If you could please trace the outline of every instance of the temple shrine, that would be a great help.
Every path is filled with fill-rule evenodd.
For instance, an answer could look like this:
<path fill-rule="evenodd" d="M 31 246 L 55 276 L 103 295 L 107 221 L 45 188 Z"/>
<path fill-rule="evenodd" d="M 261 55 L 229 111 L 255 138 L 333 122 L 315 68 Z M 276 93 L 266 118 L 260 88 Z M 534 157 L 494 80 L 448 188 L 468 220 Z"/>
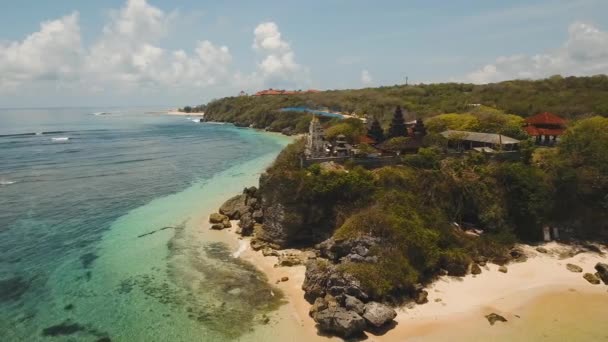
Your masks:
<path fill-rule="evenodd" d="M 527 118 L 525 120 L 524 130 L 531 136 L 535 137 L 537 144 L 552 144 L 556 142 L 557 138 L 565 132 L 566 126 L 566 120 L 554 114 L 548 112 L 544 112 Z"/>

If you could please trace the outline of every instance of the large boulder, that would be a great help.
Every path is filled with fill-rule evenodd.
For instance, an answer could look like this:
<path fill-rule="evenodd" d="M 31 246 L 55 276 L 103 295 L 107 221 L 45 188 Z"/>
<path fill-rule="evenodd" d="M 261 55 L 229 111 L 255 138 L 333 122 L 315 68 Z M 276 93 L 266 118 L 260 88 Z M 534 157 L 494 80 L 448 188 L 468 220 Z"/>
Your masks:
<path fill-rule="evenodd" d="M 567 269 L 572 272 L 579 273 L 583 272 L 583 271 L 582 267 L 579 266 L 574 264 L 568 263 L 566 266 Z"/>
<path fill-rule="evenodd" d="M 595 269 L 599 275 L 599 277 L 604 283 L 604 284 L 608 285 L 608 264 L 604 263 L 598 263 L 595 265 Z"/>
<path fill-rule="evenodd" d="M 365 311 L 365 304 L 360 300 L 355 297 L 347 295 L 345 295 L 344 304 L 345 308 L 349 310 L 353 311 L 360 315 L 363 315 Z"/>
<path fill-rule="evenodd" d="M 332 308 L 328 308 L 319 312 L 313 317 L 318 326 L 319 330 L 345 338 L 361 334 L 366 329 L 366 322 L 360 315 L 353 311 L 348 310 L 342 307 L 336 307 Z"/>
<path fill-rule="evenodd" d="M 394 319 L 397 314 L 394 309 L 384 304 L 376 302 L 370 302 L 365 305 L 365 309 L 363 317 L 369 324 L 377 328 L 382 326 L 388 323 Z"/>
<path fill-rule="evenodd" d="M 228 217 L 222 214 L 218 213 L 212 213 L 209 217 L 209 222 L 213 224 L 223 224 L 224 221 L 228 220 Z"/>
<path fill-rule="evenodd" d="M 220 214 L 226 215 L 228 217 L 232 220 L 237 220 L 245 213 L 249 212 L 249 207 L 247 204 L 247 195 L 244 193 L 233 197 L 228 200 L 221 206 L 219 210 Z"/>

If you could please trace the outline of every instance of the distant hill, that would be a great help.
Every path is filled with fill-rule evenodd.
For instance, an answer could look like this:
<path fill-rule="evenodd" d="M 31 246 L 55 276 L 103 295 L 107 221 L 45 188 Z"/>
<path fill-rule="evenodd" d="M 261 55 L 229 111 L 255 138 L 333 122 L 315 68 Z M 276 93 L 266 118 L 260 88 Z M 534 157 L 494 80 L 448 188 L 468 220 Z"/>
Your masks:
<path fill-rule="evenodd" d="M 273 131 L 288 127 L 300 130 L 306 127 L 307 116 L 301 113 L 277 112 L 281 108 L 302 106 L 317 109 L 326 108 L 332 111 L 361 114 L 378 117 L 382 121 L 388 121 L 396 105 L 404 107 L 409 113 L 408 119 L 419 117 L 427 117 L 443 113 L 464 113 L 478 105 L 493 107 L 507 113 L 515 114 L 525 117 L 541 112 L 548 111 L 570 119 L 592 114 L 608 116 L 608 75 L 600 75 L 588 77 L 567 77 L 555 76 L 541 80 L 518 80 L 482 85 L 458 83 L 448 83 L 409 85 L 399 85 L 374 88 L 323 91 L 316 93 L 285 95 L 249 96 L 228 97 L 211 101 L 205 105 L 194 107 L 195 110 L 204 110 L 208 119 L 215 121 L 223 121 L 255 126 L 262 129 L 273 125 Z"/>

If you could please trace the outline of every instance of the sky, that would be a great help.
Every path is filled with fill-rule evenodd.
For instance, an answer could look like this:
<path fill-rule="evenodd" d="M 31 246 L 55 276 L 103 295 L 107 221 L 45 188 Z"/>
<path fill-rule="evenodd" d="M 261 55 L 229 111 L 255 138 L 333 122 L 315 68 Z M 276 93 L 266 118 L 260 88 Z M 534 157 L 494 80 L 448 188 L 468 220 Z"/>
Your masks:
<path fill-rule="evenodd" d="M 340 89 L 402 84 L 407 76 L 410 83 L 453 82 L 487 83 L 511 79 L 535 79 L 554 76 L 608 74 L 608 0 L 451 0 L 386 0 L 230 1 L 172 0 L 52 0 L 0 0 L 0 107 L 95 106 L 176 106 L 205 103 L 215 98 L 237 95 L 241 90 L 250 93 L 266 88 L 307 89 Z"/>

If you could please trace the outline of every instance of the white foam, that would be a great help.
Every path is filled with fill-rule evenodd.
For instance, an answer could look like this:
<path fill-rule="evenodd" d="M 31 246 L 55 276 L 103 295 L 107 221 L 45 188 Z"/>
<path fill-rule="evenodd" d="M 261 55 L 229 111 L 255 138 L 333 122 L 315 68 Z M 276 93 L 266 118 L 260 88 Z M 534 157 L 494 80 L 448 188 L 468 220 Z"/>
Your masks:
<path fill-rule="evenodd" d="M 17 183 L 15 181 L 11 181 L 3 180 L 4 179 L 0 180 L 0 185 L 4 186 L 13 184 Z"/>
<path fill-rule="evenodd" d="M 237 250 L 231 255 L 235 258 L 241 257 L 239 256 L 248 249 L 248 245 L 247 241 L 243 240 L 239 240 L 239 246 Z"/>
<path fill-rule="evenodd" d="M 67 141 L 71 138 L 67 137 L 54 137 L 50 139 L 53 141 Z"/>

